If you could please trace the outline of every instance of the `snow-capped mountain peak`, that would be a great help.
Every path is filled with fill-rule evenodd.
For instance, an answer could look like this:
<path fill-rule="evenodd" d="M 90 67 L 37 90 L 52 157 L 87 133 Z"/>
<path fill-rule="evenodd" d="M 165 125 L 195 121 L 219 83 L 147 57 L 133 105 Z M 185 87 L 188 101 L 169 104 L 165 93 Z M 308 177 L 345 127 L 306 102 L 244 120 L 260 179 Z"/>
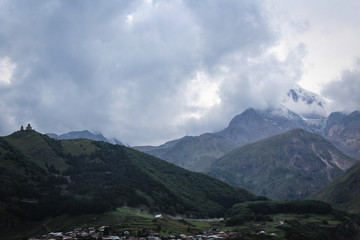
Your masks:
<path fill-rule="evenodd" d="M 322 97 L 316 94 L 299 87 L 288 90 L 286 95 L 282 98 L 281 104 L 292 111 L 300 115 L 304 120 L 309 119 L 317 119 L 320 117 L 325 117 L 328 115 L 327 106 L 327 101 Z"/>

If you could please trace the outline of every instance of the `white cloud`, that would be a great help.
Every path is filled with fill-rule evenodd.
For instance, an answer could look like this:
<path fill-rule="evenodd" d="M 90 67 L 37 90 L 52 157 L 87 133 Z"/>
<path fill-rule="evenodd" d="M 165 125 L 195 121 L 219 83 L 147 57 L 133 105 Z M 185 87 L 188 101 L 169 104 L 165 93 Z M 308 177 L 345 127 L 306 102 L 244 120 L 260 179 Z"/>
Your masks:
<path fill-rule="evenodd" d="M 323 86 L 322 94 L 331 101 L 330 106 L 332 111 L 338 111 L 351 112 L 360 109 L 360 58 L 358 58 L 354 65 L 352 69 L 348 69 L 343 71 L 340 77 L 329 83 Z"/>
<path fill-rule="evenodd" d="M 278 28 L 268 6 L 263 8 L 263 2 L 250 0 L 208 1 L 98 1 L 94 2 L 76 1 L 9 1 L 1 1 L 0 16 L 0 49 L 1 69 L 8 71 L 0 84 L 0 102 L 1 106 L 0 123 L 0 133 L 5 134 L 14 131 L 11 127 L 31 122 L 38 131 L 62 133 L 73 130 L 83 130 L 100 131 L 106 135 L 116 137 L 129 144 L 158 144 L 174 138 L 218 130 L 224 127 L 232 117 L 249 107 L 265 107 L 280 100 L 281 95 L 301 79 L 304 68 L 303 61 L 309 48 L 300 42 L 290 43 L 292 37 L 299 36 L 313 26 L 311 20 L 308 26 L 305 15 L 304 21 L 294 20 L 283 28 Z M 283 32 L 289 29 L 291 34 L 287 38 Z"/>
<path fill-rule="evenodd" d="M 7 57 L 2 57 L 4 58 L 0 58 L 0 84 L 10 84 L 13 73 L 15 69 L 15 64 L 11 62 L 11 60 Z"/>
<path fill-rule="evenodd" d="M 345 3 L 337 0 L 332 0 L 306 1 L 300 0 L 290 1 L 266 0 L 267 7 L 271 12 L 271 17 L 273 24 L 277 27 L 281 37 L 277 45 L 272 49 L 281 59 L 297 45 L 301 43 L 305 45 L 308 54 L 303 58 L 303 75 L 299 83 L 303 87 L 317 93 L 320 93 L 322 85 L 329 82 L 345 68 L 351 68 L 353 62 L 356 57 L 360 55 L 360 38 L 360 18 L 359 16 L 360 2 L 356 0 L 350 0 Z"/>
<path fill-rule="evenodd" d="M 219 96 L 219 83 L 215 82 L 211 82 L 208 76 L 203 72 L 197 72 L 195 78 L 188 82 L 185 92 L 186 94 L 186 101 L 187 106 L 191 107 L 208 109 L 217 104 L 221 104 L 221 100 Z"/>

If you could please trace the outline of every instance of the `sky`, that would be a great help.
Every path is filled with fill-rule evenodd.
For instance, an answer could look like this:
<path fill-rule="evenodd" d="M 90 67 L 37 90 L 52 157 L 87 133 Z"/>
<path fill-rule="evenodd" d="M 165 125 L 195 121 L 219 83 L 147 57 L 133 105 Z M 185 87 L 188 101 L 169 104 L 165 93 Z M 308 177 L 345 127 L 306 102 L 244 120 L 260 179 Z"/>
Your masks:
<path fill-rule="evenodd" d="M 180 137 L 222 130 L 235 115 L 250 107 L 264 108 L 278 104 L 289 89 L 299 86 L 322 96 L 328 100 L 330 110 L 349 112 L 360 109 L 360 2 L 356 0 L 341 1 L 337 0 L 290 0 L 226 0 L 173 0 L 169 1 L 143 0 L 116 1 L 48 0 L 0 0 L 0 136 L 7 135 L 30 123 L 39 132 L 60 134 L 72 131 L 88 130 L 102 133 L 107 137 L 114 137 L 129 145 L 157 145 Z"/>

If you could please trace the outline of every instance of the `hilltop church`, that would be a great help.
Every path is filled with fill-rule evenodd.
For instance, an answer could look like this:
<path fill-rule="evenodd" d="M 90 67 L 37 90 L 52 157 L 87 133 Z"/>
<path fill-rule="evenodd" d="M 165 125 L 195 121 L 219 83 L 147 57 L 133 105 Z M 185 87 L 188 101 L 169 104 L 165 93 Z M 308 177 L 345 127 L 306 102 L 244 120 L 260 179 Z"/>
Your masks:
<path fill-rule="evenodd" d="M 29 123 L 26 128 L 26 131 L 30 131 L 33 130 L 30 124 L 31 123 Z M 24 131 L 24 128 L 22 124 L 20 130 L 20 131 Z"/>

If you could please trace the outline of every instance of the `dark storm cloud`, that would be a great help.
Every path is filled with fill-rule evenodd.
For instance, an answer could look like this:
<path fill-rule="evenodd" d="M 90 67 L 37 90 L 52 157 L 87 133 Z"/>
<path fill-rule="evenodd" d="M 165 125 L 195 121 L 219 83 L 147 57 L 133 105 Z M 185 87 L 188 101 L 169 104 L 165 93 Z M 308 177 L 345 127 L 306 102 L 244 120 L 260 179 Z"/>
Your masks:
<path fill-rule="evenodd" d="M 220 128 L 234 115 L 251 106 L 263 106 L 269 103 L 273 96 L 279 96 L 296 82 L 301 74 L 299 70 L 302 49 L 297 50 L 282 62 L 268 52 L 269 47 L 276 44 L 277 36 L 268 23 L 259 2 L 247 0 L 219 1 L 32 1 L 16 1 L 0 1 L 0 60 L 8 59 L 15 66 L 10 83 L 0 82 L 1 134 L 8 134 L 20 125 L 31 122 L 38 131 L 61 133 L 72 130 L 98 130 L 109 136 L 114 136 L 130 144 L 157 143 L 187 134 L 195 134 Z M 204 77 L 198 81 L 194 80 L 200 72 Z"/>
<path fill-rule="evenodd" d="M 332 111 L 340 111 L 351 112 L 360 109 L 360 58 L 358 58 L 353 69 L 349 70 L 349 69 L 343 71 L 339 79 L 329 83 L 323 87 L 322 94 L 326 97 L 331 101 L 331 107 Z"/>

